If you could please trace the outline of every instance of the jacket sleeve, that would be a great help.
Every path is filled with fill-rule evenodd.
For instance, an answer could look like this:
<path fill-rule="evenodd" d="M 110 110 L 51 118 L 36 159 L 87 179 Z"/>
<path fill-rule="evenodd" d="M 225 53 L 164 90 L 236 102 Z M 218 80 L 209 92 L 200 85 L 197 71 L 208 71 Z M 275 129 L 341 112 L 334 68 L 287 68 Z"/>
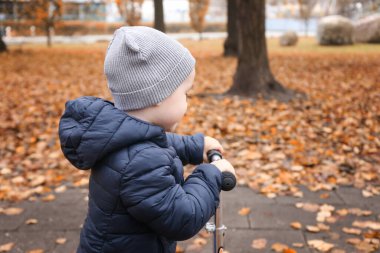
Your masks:
<path fill-rule="evenodd" d="M 197 234 L 214 213 L 219 203 L 219 196 L 221 188 L 221 173 L 214 165 L 208 164 L 199 165 L 186 180 L 183 185 L 177 184 L 172 174 L 174 170 L 178 170 L 177 166 L 182 166 L 181 162 L 170 157 L 158 148 L 148 148 L 139 152 L 131 161 L 127 167 L 121 183 L 121 199 L 130 214 L 137 220 L 146 224 L 156 233 L 170 240 L 186 240 Z M 147 163 L 152 160 L 154 159 L 153 163 Z"/>
<path fill-rule="evenodd" d="M 189 164 L 197 165 L 203 163 L 204 140 L 204 135 L 199 133 L 191 136 L 181 135 L 176 134 L 172 133 L 166 133 L 167 138 L 169 146 L 173 146 L 184 165 Z"/>

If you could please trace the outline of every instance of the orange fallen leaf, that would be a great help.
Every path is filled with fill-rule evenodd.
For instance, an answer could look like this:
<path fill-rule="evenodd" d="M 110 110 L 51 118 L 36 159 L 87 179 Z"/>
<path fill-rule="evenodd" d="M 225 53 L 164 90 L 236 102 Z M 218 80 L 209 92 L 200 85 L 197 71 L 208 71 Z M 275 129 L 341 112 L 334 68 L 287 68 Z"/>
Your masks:
<path fill-rule="evenodd" d="M 294 229 L 298 229 L 297 230 L 302 228 L 302 224 L 299 222 L 293 222 L 289 225 Z"/>
<path fill-rule="evenodd" d="M 193 242 L 195 244 L 203 246 L 207 244 L 207 240 L 203 238 L 197 237 L 199 238 L 194 239 Z"/>
<path fill-rule="evenodd" d="M 44 253 L 44 250 L 42 249 L 34 249 L 27 252 L 28 253 Z"/>
<path fill-rule="evenodd" d="M 177 245 L 176 247 L 176 251 L 174 252 L 179 253 L 185 253 L 185 251 L 181 246 Z"/>
<path fill-rule="evenodd" d="M 282 252 L 287 249 L 288 249 L 288 246 L 285 244 L 279 243 L 276 243 L 272 244 L 272 245 L 271 249 L 276 252 Z"/>
<path fill-rule="evenodd" d="M 327 199 L 331 196 L 330 195 L 329 193 L 322 193 L 322 195 L 321 193 L 319 197 L 322 199 Z"/>
<path fill-rule="evenodd" d="M 64 185 L 62 185 L 60 186 L 54 189 L 56 190 L 53 190 L 57 193 L 61 193 L 66 191 L 67 189 L 68 188 Z"/>
<path fill-rule="evenodd" d="M 340 209 L 335 212 L 340 216 L 345 216 L 349 214 L 347 213 L 349 213 L 347 209 Z"/>
<path fill-rule="evenodd" d="M 47 202 L 48 202 L 52 201 L 56 199 L 55 195 L 51 194 L 48 195 L 42 198 L 42 201 Z"/>
<path fill-rule="evenodd" d="M 346 251 L 341 249 L 334 249 L 330 252 L 333 253 L 346 253 Z"/>
<path fill-rule="evenodd" d="M 238 215 L 244 216 L 248 215 L 250 213 L 251 209 L 247 207 L 244 207 L 240 209 L 238 213 L 240 214 Z"/>
<path fill-rule="evenodd" d="M 355 245 L 355 248 L 359 250 L 361 252 L 374 252 L 378 246 L 377 244 L 377 246 L 373 245 L 368 242 L 365 241 L 361 241 L 361 242 Z"/>
<path fill-rule="evenodd" d="M 353 245 L 359 244 L 361 241 L 359 238 L 349 238 L 345 240 L 347 241 L 346 242 Z"/>
<path fill-rule="evenodd" d="M 8 252 L 12 249 L 15 244 L 12 242 L 8 243 L 5 244 L 1 245 L 0 246 L 0 252 Z"/>
<path fill-rule="evenodd" d="M 37 221 L 39 220 L 35 219 L 31 218 L 33 219 L 29 219 L 25 221 L 25 224 L 30 225 L 36 224 L 39 222 Z"/>
<path fill-rule="evenodd" d="M 380 222 L 368 221 L 354 221 L 352 225 L 355 227 L 364 228 L 369 228 L 375 230 L 380 230 Z"/>
<path fill-rule="evenodd" d="M 283 250 L 283 253 L 297 253 L 297 251 L 291 248 L 286 248 L 288 249 Z"/>
<path fill-rule="evenodd" d="M 12 207 L 8 208 L 4 208 L 6 209 L 0 208 L 0 214 L 2 213 L 6 215 L 12 216 L 13 215 L 18 215 L 22 213 L 23 211 L 23 209 L 21 208 Z"/>
<path fill-rule="evenodd" d="M 326 231 L 330 230 L 330 226 L 327 225 L 322 223 L 318 223 L 317 226 L 321 231 Z"/>
<path fill-rule="evenodd" d="M 320 232 L 320 228 L 316 226 L 307 225 L 306 228 L 307 231 L 309 232 L 316 233 Z"/>
<path fill-rule="evenodd" d="M 343 227 L 342 230 L 343 232 L 349 234 L 360 235 L 362 231 L 360 229 L 352 228 Z"/>

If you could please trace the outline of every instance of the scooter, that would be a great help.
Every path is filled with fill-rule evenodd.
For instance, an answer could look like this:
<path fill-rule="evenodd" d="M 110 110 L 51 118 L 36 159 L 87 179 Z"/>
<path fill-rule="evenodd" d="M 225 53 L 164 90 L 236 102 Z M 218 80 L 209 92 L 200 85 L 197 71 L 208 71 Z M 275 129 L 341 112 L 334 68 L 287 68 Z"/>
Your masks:
<path fill-rule="evenodd" d="M 216 210 L 211 222 L 206 223 L 205 227 L 206 231 L 213 234 L 213 253 L 223 253 L 224 247 L 224 240 L 225 232 L 227 228 L 222 222 L 222 196 L 221 194 L 219 205 Z M 229 191 L 233 189 L 236 185 L 236 179 L 234 175 L 230 172 L 222 172 L 222 191 Z M 210 150 L 207 154 L 208 159 L 209 163 L 222 159 L 222 154 L 217 150 Z"/>

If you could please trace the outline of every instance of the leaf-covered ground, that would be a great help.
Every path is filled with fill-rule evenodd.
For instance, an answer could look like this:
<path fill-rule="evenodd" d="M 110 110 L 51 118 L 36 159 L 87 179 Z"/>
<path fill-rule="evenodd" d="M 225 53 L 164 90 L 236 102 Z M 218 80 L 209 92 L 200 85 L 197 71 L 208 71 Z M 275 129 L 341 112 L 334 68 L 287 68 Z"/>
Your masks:
<path fill-rule="evenodd" d="M 269 197 L 274 197 L 280 194 L 303 196 L 296 186 L 303 183 L 313 190 L 333 188 L 337 185 L 353 185 L 361 189 L 365 197 L 380 194 L 380 47 L 375 45 L 338 48 L 305 47 L 281 49 L 270 43 L 270 62 L 274 75 L 285 87 L 303 92 L 308 96 L 307 100 L 295 100 L 287 104 L 274 101 L 253 100 L 236 97 L 213 96 L 208 94 L 223 93 L 230 87 L 237 62 L 235 58 L 222 58 L 222 40 L 200 42 L 183 41 L 197 59 L 195 85 L 189 101 L 190 107 L 186 116 L 178 129 L 178 133 L 186 134 L 201 132 L 220 139 L 225 146 L 226 156 L 235 166 L 240 184 L 245 184 Z M 87 184 L 88 173 L 74 169 L 61 154 L 57 132 L 58 122 L 66 101 L 84 95 L 98 96 L 110 99 L 103 70 L 103 61 L 107 43 L 90 46 L 58 46 L 50 50 L 40 46 L 25 47 L 21 50 L 17 47 L 12 48 L 10 53 L 0 55 L 0 200 L 16 201 L 38 195 L 48 196 L 47 201 L 52 200 L 51 191 L 62 191 L 68 182 L 78 186 Z"/>

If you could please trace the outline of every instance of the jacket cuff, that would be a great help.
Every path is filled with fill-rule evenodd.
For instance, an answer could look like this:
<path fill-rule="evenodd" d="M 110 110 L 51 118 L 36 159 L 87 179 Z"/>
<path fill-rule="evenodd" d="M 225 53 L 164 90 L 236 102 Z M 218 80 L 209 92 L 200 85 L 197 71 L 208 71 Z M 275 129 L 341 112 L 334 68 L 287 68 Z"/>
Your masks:
<path fill-rule="evenodd" d="M 219 196 L 220 190 L 221 192 L 222 178 L 222 174 L 220 170 L 214 165 L 212 164 L 207 164 L 205 163 L 200 165 L 193 171 L 195 172 L 199 172 L 201 173 L 204 180 L 209 186 L 215 196 Z"/>

